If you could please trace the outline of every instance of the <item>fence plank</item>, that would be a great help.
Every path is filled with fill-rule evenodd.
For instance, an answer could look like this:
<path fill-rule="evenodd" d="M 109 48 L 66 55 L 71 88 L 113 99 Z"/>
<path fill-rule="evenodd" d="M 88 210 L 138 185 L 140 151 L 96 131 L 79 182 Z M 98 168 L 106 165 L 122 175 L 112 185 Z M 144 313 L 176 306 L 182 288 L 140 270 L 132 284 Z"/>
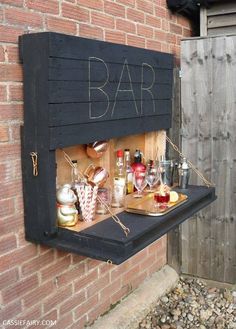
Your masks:
<path fill-rule="evenodd" d="M 236 94 L 236 36 L 220 37 L 195 40 L 187 40 L 182 42 L 182 69 L 183 73 L 182 84 L 182 119 L 183 137 L 182 144 L 183 152 L 205 175 L 209 179 L 216 184 L 218 198 L 215 204 L 205 209 L 191 220 L 182 225 L 182 272 L 214 280 L 234 283 L 236 279 L 236 229 L 235 206 L 236 202 L 235 183 L 235 168 L 236 158 L 234 149 L 236 140 L 234 132 L 236 128 L 235 112 Z M 192 177 L 192 181 L 200 183 L 199 179 Z"/>

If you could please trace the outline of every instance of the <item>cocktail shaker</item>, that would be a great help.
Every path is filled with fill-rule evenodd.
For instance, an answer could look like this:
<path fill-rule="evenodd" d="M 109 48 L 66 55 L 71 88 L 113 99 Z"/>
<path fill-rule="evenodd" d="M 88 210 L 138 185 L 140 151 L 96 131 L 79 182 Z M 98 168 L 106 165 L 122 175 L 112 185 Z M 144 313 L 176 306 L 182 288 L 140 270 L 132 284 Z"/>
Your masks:
<path fill-rule="evenodd" d="M 190 168 L 189 166 L 186 158 L 183 158 L 183 160 L 182 164 L 179 169 L 179 187 L 182 189 L 187 189 L 188 187 L 190 175 Z"/>

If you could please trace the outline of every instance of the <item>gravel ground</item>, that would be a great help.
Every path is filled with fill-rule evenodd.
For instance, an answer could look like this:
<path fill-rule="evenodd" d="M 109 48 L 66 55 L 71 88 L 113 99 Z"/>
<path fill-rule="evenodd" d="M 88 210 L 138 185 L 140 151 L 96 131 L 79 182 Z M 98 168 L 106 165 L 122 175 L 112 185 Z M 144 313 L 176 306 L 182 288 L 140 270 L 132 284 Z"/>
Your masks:
<path fill-rule="evenodd" d="M 198 279 L 180 277 L 179 282 L 172 292 L 162 297 L 154 308 L 142 321 L 139 325 L 138 329 L 219 329 L 236 329 L 236 289 L 227 290 L 229 289 L 208 288 L 204 282 Z"/>

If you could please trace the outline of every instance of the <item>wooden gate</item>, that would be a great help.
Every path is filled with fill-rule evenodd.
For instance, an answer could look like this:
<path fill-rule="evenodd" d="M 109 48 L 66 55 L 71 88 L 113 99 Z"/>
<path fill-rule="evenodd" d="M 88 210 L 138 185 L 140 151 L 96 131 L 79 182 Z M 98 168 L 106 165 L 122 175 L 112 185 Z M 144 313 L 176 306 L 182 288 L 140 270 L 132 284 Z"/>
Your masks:
<path fill-rule="evenodd" d="M 203 210 L 190 220 L 184 223 L 181 228 L 180 248 L 181 256 L 181 272 L 223 282 L 236 283 L 236 277 L 236 36 L 226 36 L 222 37 L 190 39 L 182 41 L 181 69 L 182 73 L 181 91 L 182 115 L 182 151 L 198 168 L 209 179 L 215 184 L 218 197 L 215 203 Z M 201 180 L 192 173 L 191 182 L 201 184 Z"/>

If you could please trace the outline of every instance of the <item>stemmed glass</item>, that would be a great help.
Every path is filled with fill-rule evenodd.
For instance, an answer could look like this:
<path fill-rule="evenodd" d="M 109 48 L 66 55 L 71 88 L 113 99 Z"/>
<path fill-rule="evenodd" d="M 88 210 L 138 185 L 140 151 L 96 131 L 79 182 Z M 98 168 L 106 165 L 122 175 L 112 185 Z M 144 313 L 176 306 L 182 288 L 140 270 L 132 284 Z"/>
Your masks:
<path fill-rule="evenodd" d="M 148 186 L 149 184 L 150 190 L 149 188 L 148 192 L 153 192 L 153 186 L 157 183 L 160 178 L 160 174 L 157 166 L 148 166 L 146 174 L 146 179 Z"/>
<path fill-rule="evenodd" d="M 135 171 L 133 175 L 133 181 L 134 185 L 137 190 L 137 193 L 134 194 L 134 197 L 139 198 L 137 197 L 142 197 L 142 192 L 144 188 L 145 188 L 147 184 L 146 177 L 146 172 L 144 171 Z"/>

